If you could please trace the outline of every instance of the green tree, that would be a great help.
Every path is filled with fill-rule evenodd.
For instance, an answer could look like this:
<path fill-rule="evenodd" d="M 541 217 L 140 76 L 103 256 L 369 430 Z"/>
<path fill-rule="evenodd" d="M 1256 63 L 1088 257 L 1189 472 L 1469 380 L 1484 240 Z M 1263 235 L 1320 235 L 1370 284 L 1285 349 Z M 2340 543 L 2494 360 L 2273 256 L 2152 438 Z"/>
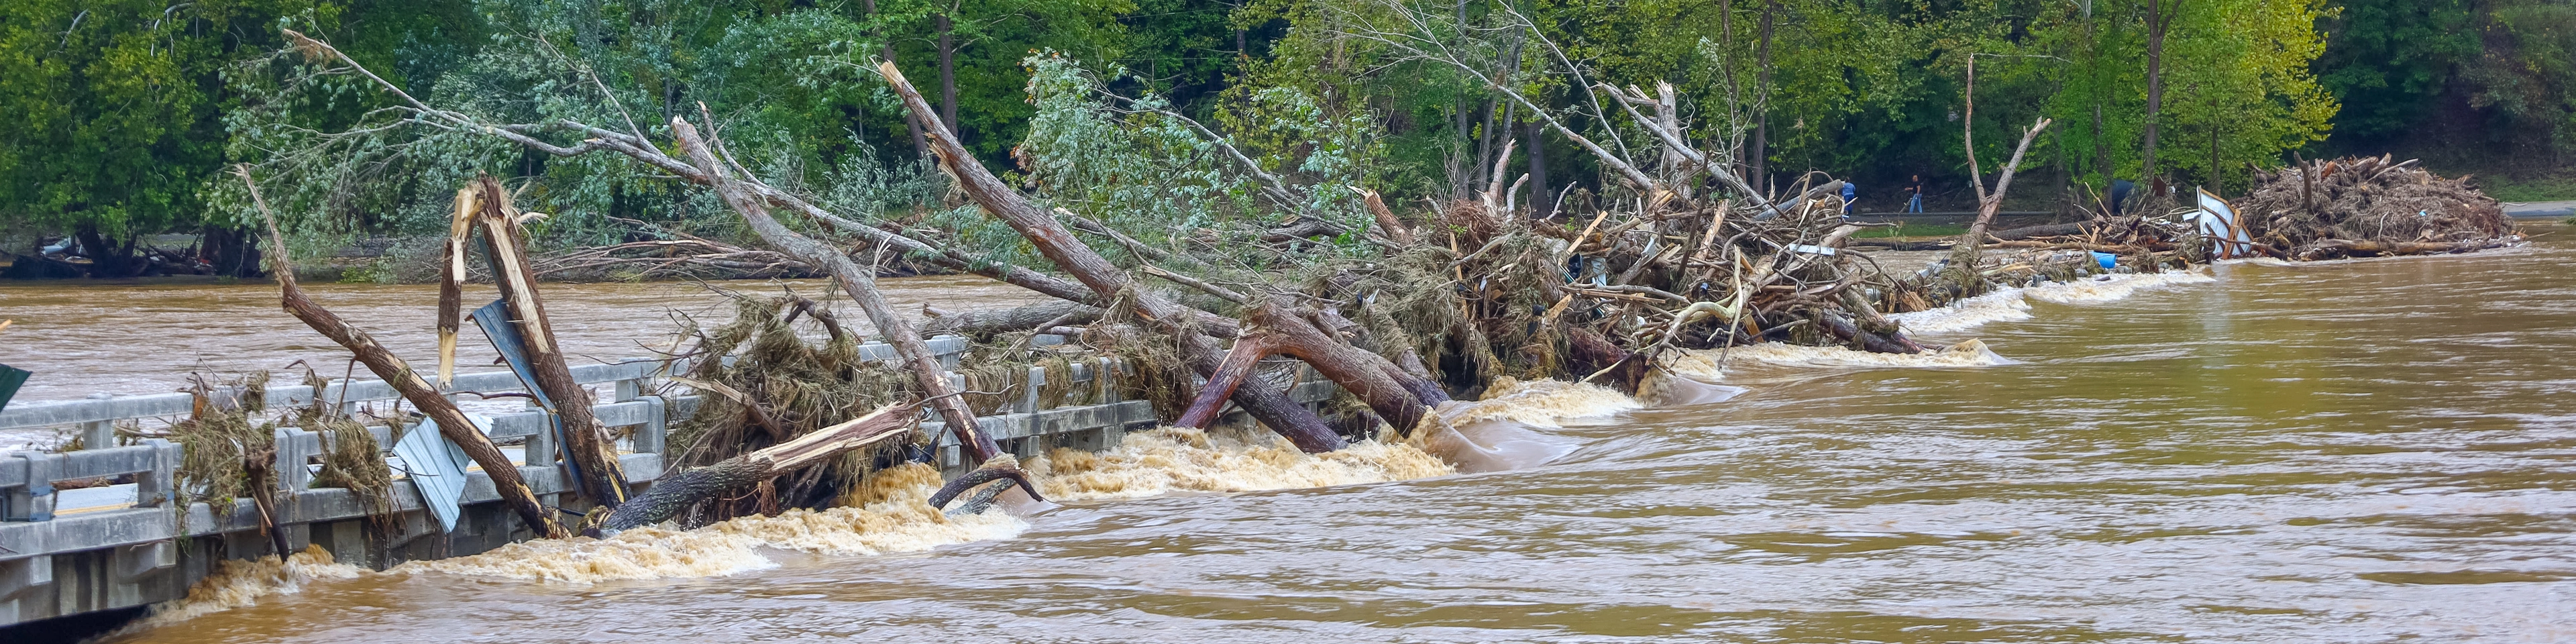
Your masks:
<path fill-rule="evenodd" d="M 130 0 L 29 0 L 0 7 L 0 110 L 13 115 L 0 121 L 0 209 L 15 228 L 71 232 L 95 262 L 91 274 L 103 277 L 129 277 L 147 268 L 134 254 L 139 236 L 194 227 L 203 221 L 199 191 L 221 165 L 225 144 L 221 117 L 231 101 L 220 75 L 235 60 L 275 48 L 277 20 L 290 14 L 310 23 L 332 24 L 340 5 L 276 0 L 212 0 L 176 4 Z"/>
<path fill-rule="evenodd" d="M 2526 152 L 2536 152 L 2554 167 L 2569 149 L 2576 149 L 2576 6 L 2545 0 L 2489 0 L 2485 5 L 2486 19 L 2480 33 L 2486 43 L 2485 52 L 2462 70 L 2461 77 L 2468 85 L 2469 106 L 2488 113 L 2491 141 Z"/>

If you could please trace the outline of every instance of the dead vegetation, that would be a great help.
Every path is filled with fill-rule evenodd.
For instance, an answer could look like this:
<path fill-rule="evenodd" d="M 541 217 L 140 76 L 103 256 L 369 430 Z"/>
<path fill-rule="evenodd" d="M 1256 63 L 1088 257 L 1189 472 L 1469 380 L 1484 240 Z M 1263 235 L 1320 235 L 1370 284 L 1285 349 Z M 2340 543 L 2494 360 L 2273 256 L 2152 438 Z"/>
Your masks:
<path fill-rule="evenodd" d="M 2288 259 L 2311 260 L 2356 256 L 2401 255 L 2459 252 L 2499 246 L 2512 240 L 2515 228 L 2499 203 L 2473 186 L 2468 178 L 2443 179 L 2419 167 L 2414 159 L 2392 163 L 2388 156 L 2305 162 L 2256 175 L 2257 189 L 2237 204 L 2250 236 L 2272 255 Z"/>

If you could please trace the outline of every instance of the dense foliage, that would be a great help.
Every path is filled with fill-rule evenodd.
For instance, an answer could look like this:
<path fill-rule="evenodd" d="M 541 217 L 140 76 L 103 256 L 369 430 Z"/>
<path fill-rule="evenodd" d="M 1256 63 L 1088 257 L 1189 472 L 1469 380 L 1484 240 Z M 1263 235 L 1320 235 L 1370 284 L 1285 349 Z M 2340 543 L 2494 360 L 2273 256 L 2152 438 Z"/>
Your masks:
<path fill-rule="evenodd" d="M 2465 165 L 2555 167 L 2576 137 L 2576 8 L 2551 0 L 1035 0 L 371 0 L 22 1 L 0 11 L 0 223 L 18 254 L 33 235 L 83 234 L 82 245 L 130 248 L 141 234 L 241 227 L 246 204 L 227 167 L 251 163 L 307 248 L 356 236 L 437 231 L 448 195 L 467 175 L 500 174 L 549 217 L 538 232 L 551 245 L 604 244 L 660 227 L 728 236 L 731 219 L 709 198 L 645 167 L 602 156 L 552 157 L 463 128 L 427 125 L 371 80 L 330 72 L 287 45 L 281 27 L 329 41 L 415 99 L 490 126 L 580 123 L 652 133 L 674 116 L 710 115 L 753 171 L 859 219 L 943 226 L 977 238 L 976 222 L 919 155 L 910 122 L 871 65 L 896 59 L 954 122 L 970 149 L 1067 211 L 1111 222 L 1307 217 L 1338 231 L 1365 216 L 1351 187 L 1376 187 L 1395 205 L 1477 196 L 1508 146 L 1531 203 L 1614 197 L 1607 169 L 1560 132 L 1578 132 L 1621 150 L 1654 148 L 1605 90 L 1671 83 L 1696 143 L 1733 152 L 1760 184 L 1792 182 L 1811 169 L 1860 182 L 1864 209 L 1893 208 L 1904 178 L 1920 173 L 1953 205 L 1967 192 L 1962 127 L 1974 128 L 1978 159 L 1990 169 L 2035 117 L 2060 122 L 2031 153 L 2038 198 L 2081 201 L 2112 179 L 2148 175 L 2242 191 L 2249 166 L 2280 167 L 2291 153 L 2398 151 Z M 1016 256 L 1008 235 L 986 230 L 979 251 Z M 543 132 L 555 145 L 577 145 L 579 132 Z M 1966 90 L 1976 68 L 1973 121 Z"/>

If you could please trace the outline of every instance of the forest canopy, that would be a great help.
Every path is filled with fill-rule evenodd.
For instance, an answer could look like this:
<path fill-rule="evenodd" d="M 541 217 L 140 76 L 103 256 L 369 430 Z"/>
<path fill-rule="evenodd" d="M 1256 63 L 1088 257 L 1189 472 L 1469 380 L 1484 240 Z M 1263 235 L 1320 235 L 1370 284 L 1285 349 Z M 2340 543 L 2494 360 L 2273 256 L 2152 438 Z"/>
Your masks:
<path fill-rule="evenodd" d="M 247 234 L 248 202 L 225 169 L 249 163 L 299 246 L 310 250 L 360 237 L 436 234 L 455 186 L 480 173 L 499 175 L 541 219 L 531 232 L 552 248 L 606 244 L 667 230 L 742 239 L 720 202 L 652 169 L 595 155 L 552 156 L 477 129 L 508 126 L 554 146 L 581 145 L 577 124 L 656 132 L 676 116 L 713 123 L 752 173 L 870 222 L 951 229 L 990 261 L 1022 257 L 1014 236 L 975 215 L 925 159 L 917 124 L 872 69 L 888 59 L 909 69 L 970 152 L 1056 207 L 1097 220 L 1185 222 L 1298 215 L 1335 230 L 1367 217 L 1347 187 L 1376 186 L 1390 205 L 1473 198 L 1506 152 L 1530 175 L 1521 197 L 1537 207 L 1616 194 L 1621 181 L 1567 134 L 1621 148 L 1654 148 L 1607 89 L 1650 97 L 1667 84 L 1697 146 L 1730 151 L 1755 189 L 1774 190 L 1814 170 L 1857 183 L 1865 210 L 1896 209 L 1897 187 L 1922 174 L 1936 202 L 1969 202 L 1963 120 L 1984 163 L 1999 163 L 2024 125 L 2042 116 L 2060 123 L 2033 145 L 2023 198 L 2087 204 L 2114 180 L 2154 177 L 2241 194 L 2256 168 L 2282 168 L 2294 155 L 2389 151 L 2482 172 L 2548 172 L 2576 141 L 2576 8 L 2545 0 L 1568 0 L 1344 0 L 854 0 L 821 2 L 624 0 L 212 0 L 177 2 L 26 0 L 0 9 L 0 123 L 0 232 L 11 248 L 65 236 L 100 254 L 133 253 L 141 236 L 177 232 Z M 381 79 L 359 78 L 297 50 L 282 33 L 290 29 L 332 43 Z"/>

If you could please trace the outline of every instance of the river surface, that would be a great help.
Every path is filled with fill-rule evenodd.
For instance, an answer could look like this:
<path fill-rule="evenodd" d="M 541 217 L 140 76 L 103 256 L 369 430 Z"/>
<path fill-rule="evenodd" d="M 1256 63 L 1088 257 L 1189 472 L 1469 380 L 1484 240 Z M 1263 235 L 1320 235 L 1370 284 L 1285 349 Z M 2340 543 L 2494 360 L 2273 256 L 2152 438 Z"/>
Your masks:
<path fill-rule="evenodd" d="M 763 564 L 728 573 L 572 583 L 417 570 L 310 581 L 297 591 L 131 634 L 118 642 L 1489 642 L 2223 642 L 2576 641 L 2576 342 L 2576 243 L 2552 223 L 2534 246 L 2479 255 L 2298 265 L 2236 264 L 2140 288 L 2062 289 L 1990 305 L 1985 325 L 1926 335 L 1942 342 L 1978 338 L 2011 363 L 1955 368 L 1873 368 L 1775 364 L 1796 351 L 1745 351 L 1731 381 L 1749 391 L 1733 400 L 1564 421 L 1539 433 L 1574 450 L 1551 463 L 1521 469 L 1326 487 L 1076 502 L 1021 518 L 1001 534 L 898 555 L 763 551 Z"/>
<path fill-rule="evenodd" d="M 374 379 L 363 365 L 354 365 L 346 351 L 282 310 L 277 286 L 268 282 L 138 281 L 116 286 L 82 281 L 0 281 L 0 318 L 15 322 L 0 334 L 0 362 L 34 372 L 16 398 L 21 401 L 77 399 L 99 394 L 120 396 L 172 392 L 185 387 L 193 373 L 222 379 L 257 370 L 271 370 L 281 382 L 298 382 L 306 366 L 326 376 Z M 862 333 L 874 332 L 864 316 L 824 280 L 545 284 L 540 291 L 560 341 L 574 365 L 653 356 L 667 349 L 685 319 L 710 328 L 734 319 L 733 295 L 772 296 L 790 291 L 834 305 L 844 325 Z M 436 285 L 305 284 L 307 294 L 422 370 L 435 366 L 437 290 Z M 1010 305 L 1035 300 L 1031 292 L 972 275 L 881 279 L 880 286 L 898 310 L 918 321 L 924 304 L 948 310 Z M 496 370 L 497 355 L 472 324 L 465 324 L 458 341 L 459 373 Z M 55 432 L 0 431 L 0 451 L 53 441 Z M 470 309 L 499 298 L 490 284 L 467 287 L 464 299 Z"/>

